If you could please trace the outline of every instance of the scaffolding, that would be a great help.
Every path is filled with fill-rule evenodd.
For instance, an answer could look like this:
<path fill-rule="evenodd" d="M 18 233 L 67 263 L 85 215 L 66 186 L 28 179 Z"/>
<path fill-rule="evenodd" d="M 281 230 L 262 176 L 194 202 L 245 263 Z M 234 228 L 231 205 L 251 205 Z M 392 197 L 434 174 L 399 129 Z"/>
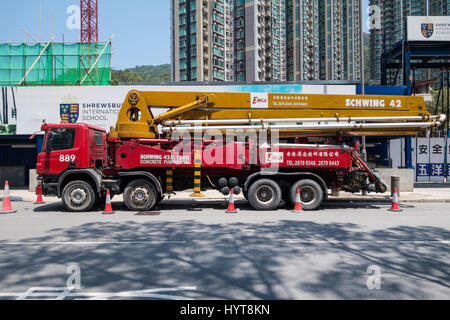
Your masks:
<path fill-rule="evenodd" d="M 0 43 L 0 86 L 97 86 L 103 86 L 110 85 L 111 71 L 111 40 L 106 43 L 58 43 L 51 40 L 46 43 L 31 44 L 23 43 L 18 44 L 6 43 Z"/>

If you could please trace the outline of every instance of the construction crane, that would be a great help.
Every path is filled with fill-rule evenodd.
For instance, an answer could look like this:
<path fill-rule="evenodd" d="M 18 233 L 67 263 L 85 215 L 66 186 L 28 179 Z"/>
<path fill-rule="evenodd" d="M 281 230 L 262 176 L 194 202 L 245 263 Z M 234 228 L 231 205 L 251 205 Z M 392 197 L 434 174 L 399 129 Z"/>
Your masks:
<path fill-rule="evenodd" d="M 98 0 L 80 0 L 80 13 L 81 21 L 80 28 L 81 26 L 80 38 L 80 42 L 87 43 L 98 43 Z"/>

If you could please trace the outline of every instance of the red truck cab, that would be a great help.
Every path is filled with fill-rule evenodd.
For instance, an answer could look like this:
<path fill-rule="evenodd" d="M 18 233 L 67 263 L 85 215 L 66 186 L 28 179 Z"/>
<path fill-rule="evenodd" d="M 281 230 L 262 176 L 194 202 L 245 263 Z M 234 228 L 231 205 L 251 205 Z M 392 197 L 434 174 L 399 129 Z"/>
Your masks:
<path fill-rule="evenodd" d="M 41 129 L 45 134 L 45 138 L 42 153 L 38 155 L 37 170 L 37 175 L 59 175 L 69 168 L 71 169 L 80 168 L 95 168 L 100 169 L 105 167 L 107 163 L 107 135 L 104 129 L 84 124 L 68 124 L 52 125 L 44 124 Z"/>
<path fill-rule="evenodd" d="M 38 184 L 38 188 L 43 188 L 43 194 L 61 196 L 62 189 L 64 185 L 63 181 L 70 172 L 72 181 L 74 174 L 90 176 L 94 184 L 98 181 L 102 170 L 107 166 L 107 157 L 108 151 L 107 138 L 107 134 L 104 129 L 86 124 L 43 124 L 41 129 L 45 134 L 42 152 L 39 154 L 37 164 Z"/>

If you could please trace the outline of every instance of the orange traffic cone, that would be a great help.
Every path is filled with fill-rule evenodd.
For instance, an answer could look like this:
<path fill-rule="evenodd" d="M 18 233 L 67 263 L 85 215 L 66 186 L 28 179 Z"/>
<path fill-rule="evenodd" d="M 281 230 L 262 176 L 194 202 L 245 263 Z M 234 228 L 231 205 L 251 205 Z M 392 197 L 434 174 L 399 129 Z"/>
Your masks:
<path fill-rule="evenodd" d="M 14 213 L 18 211 L 13 210 L 11 204 L 11 200 L 9 192 L 9 185 L 8 181 L 5 181 L 4 193 L 2 211 L 1 209 L 0 214 L 3 214 Z"/>
<path fill-rule="evenodd" d="M 43 200 L 43 194 L 42 196 L 43 192 L 42 187 L 38 186 L 37 188 L 36 186 L 36 192 L 37 198 L 36 202 L 33 203 L 35 204 L 44 204 L 45 202 Z"/>
<path fill-rule="evenodd" d="M 398 196 L 396 188 L 394 188 L 394 192 L 392 205 L 391 209 L 388 209 L 388 211 L 397 212 L 401 212 L 403 211 L 399 206 Z"/>
<path fill-rule="evenodd" d="M 295 207 L 293 211 L 291 212 L 295 213 L 299 213 L 303 212 L 303 211 L 301 203 L 300 193 L 300 189 L 299 188 L 297 189 L 296 198 Z"/>
<path fill-rule="evenodd" d="M 107 189 L 106 203 L 104 212 L 102 213 L 105 214 L 114 214 L 114 211 L 112 209 L 110 193 L 109 189 Z"/>
<path fill-rule="evenodd" d="M 234 204 L 234 196 L 233 189 L 231 189 L 231 191 L 230 195 L 228 208 L 226 212 L 227 213 L 237 213 L 237 211 Z"/>

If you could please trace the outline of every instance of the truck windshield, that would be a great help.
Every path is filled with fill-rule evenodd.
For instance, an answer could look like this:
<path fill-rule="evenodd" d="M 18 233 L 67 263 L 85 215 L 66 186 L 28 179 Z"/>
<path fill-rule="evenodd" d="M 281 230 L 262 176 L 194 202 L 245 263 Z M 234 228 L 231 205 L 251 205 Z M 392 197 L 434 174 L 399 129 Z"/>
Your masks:
<path fill-rule="evenodd" d="M 73 149 L 74 145 L 75 129 L 58 128 L 56 129 L 52 129 L 47 135 L 47 142 L 46 147 L 47 151 L 53 151 L 66 150 Z"/>

